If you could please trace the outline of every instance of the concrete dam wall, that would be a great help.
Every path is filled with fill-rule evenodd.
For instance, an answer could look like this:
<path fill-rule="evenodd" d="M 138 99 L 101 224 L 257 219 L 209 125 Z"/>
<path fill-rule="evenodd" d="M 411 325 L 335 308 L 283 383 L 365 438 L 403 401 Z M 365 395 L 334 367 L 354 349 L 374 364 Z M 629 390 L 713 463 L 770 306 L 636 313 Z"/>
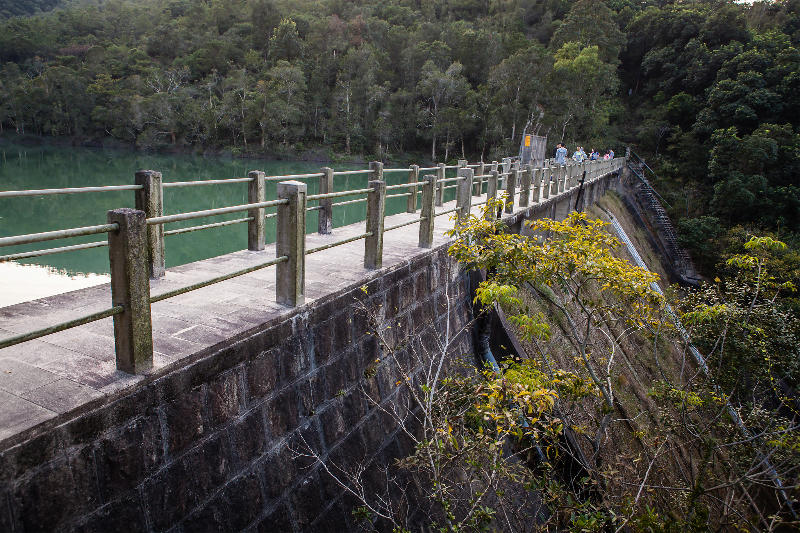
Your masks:
<path fill-rule="evenodd" d="M 448 321 L 455 331 L 471 319 L 467 279 L 446 254 L 446 246 L 439 246 L 363 284 L 296 309 L 293 313 L 242 334 L 223 345 L 196 356 L 192 362 L 98 408 L 89 407 L 69 421 L 33 436 L 2 453 L 2 493 L 0 527 L 3 531 L 296 531 L 354 531 L 351 513 L 356 504 L 322 467 L 322 463 L 332 471 L 361 463 L 369 465 L 363 479 L 379 490 L 385 466 L 412 450 L 399 423 L 415 424 L 401 373 L 419 373 L 422 363 L 417 357 L 440 336 Z M 368 317 L 355 302 L 363 303 L 385 325 L 392 325 L 391 341 L 405 344 L 396 360 L 385 357 L 375 335 L 369 335 Z M 454 341 L 453 357 L 469 356 L 472 351 L 468 333 Z"/>

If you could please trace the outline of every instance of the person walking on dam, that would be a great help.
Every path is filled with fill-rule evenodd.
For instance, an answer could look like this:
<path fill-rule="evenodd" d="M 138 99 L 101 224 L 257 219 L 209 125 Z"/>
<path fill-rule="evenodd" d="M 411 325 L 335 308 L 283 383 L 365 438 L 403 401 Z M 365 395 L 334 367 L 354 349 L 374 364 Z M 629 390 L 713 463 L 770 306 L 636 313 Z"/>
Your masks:
<path fill-rule="evenodd" d="M 563 144 L 564 143 L 558 143 L 558 147 L 556 153 L 555 162 L 559 165 L 564 165 L 566 161 L 567 154 L 568 154 L 567 150 Z"/>

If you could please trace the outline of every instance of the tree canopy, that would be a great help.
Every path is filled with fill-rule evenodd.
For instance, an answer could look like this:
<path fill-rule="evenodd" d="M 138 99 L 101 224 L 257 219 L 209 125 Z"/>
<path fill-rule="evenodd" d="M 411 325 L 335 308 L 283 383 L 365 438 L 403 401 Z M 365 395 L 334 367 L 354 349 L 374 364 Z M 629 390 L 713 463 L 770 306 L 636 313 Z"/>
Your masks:
<path fill-rule="evenodd" d="M 797 136 L 800 132 L 800 0 L 750 3 L 571 0 L 504 1 L 328 0 L 32 0 L 0 4 L 0 135 L 68 138 L 72 141 L 187 152 L 221 152 L 270 157 L 318 156 L 407 160 L 466 158 L 489 160 L 517 152 L 523 132 L 548 136 L 548 151 L 558 142 L 623 153 L 624 144 L 646 157 L 659 178 L 652 181 L 694 253 L 708 270 L 720 264 L 726 237 L 736 226 L 794 232 L 800 223 Z M 692 228 L 707 227 L 716 240 L 704 244 L 691 236 Z"/>

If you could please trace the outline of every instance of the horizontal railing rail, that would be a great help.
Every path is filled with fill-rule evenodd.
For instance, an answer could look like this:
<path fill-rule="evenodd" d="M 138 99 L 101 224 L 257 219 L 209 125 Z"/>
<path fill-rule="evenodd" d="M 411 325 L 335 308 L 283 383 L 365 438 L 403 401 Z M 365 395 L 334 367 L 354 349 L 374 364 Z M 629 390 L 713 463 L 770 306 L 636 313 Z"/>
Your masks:
<path fill-rule="evenodd" d="M 121 306 L 116 306 L 109 309 L 87 315 L 27 333 L 0 340 L 0 349 L 9 347 L 52 334 L 100 320 L 122 313 L 125 309 Z"/>
<path fill-rule="evenodd" d="M 156 217 L 147 219 L 147 225 L 158 225 L 202 218 L 240 212 L 287 204 L 288 200 L 276 200 L 274 201 L 262 202 L 224 208 L 219 208 L 179 214 Z"/>
<path fill-rule="evenodd" d="M 234 272 L 223 275 L 160 294 L 149 298 L 150 303 L 155 303 L 183 294 L 237 277 L 271 266 L 281 263 L 289 259 L 287 256 L 282 256 L 272 260 L 253 266 L 238 270 Z"/>
<path fill-rule="evenodd" d="M 202 230 L 238 224 L 253 221 L 255 217 L 247 217 L 233 220 L 190 227 L 166 231 L 163 232 L 165 236 L 182 234 Z"/>
<path fill-rule="evenodd" d="M 373 236 L 373 232 L 367 232 L 362 234 L 338 241 L 310 249 L 306 251 L 306 255 L 308 255 L 338 246 L 342 245 L 369 237 Z"/>
<path fill-rule="evenodd" d="M 116 224 L 101 225 L 53 231 L 0 238 L 0 247 L 28 244 L 53 240 L 106 233 L 119 229 Z"/>
<path fill-rule="evenodd" d="M 30 332 L 0 340 L 0 349 L 109 317 L 114 319 L 117 368 L 131 374 L 146 371 L 153 363 L 151 304 L 270 267 L 276 266 L 276 300 L 283 305 L 296 306 L 304 303 L 305 257 L 332 248 L 364 240 L 364 268 L 381 269 L 385 233 L 419 223 L 419 246 L 425 248 L 433 246 L 434 222 L 437 217 L 454 214 L 459 221 L 469 216 L 471 206 L 485 205 L 502 192 L 506 200 L 505 211 L 511 213 L 518 193 L 521 207 L 546 200 L 619 170 L 623 164 L 623 159 L 521 169 L 518 159 L 505 158 L 502 163 L 468 165 L 464 159 L 457 165 L 384 169 L 382 163 L 372 162 L 369 170 L 335 171 L 325 167 L 318 173 L 266 177 L 263 172 L 250 172 L 247 178 L 162 183 L 161 173 L 150 171 L 136 172 L 136 185 L 26 191 L 5 191 L 0 197 L 31 196 L 46 194 L 132 190 L 136 191 L 136 209 L 125 208 L 108 211 L 108 224 L 0 238 L 0 247 L 12 246 L 106 233 L 109 240 L 0 256 L 0 262 L 90 248 L 109 246 L 112 302 L 111 308 Z M 249 251 L 265 250 L 265 220 L 276 218 L 275 258 L 228 273 L 156 294 L 151 294 L 149 280 L 164 275 L 164 237 L 247 222 Z M 163 189 L 203 185 L 225 185 L 232 183 L 248 183 L 248 204 L 163 216 Z M 319 212 L 319 234 L 332 234 L 332 208 L 366 201 L 365 232 L 306 250 L 306 213 L 312 211 Z M 386 199 L 407 197 L 407 213 L 416 213 L 420 202 L 420 214 L 412 219 L 386 226 Z M 368 188 L 333 191 L 333 177 L 344 175 L 368 175 Z M 173 223 L 244 212 L 247 217 L 164 231 L 164 225 Z M 456 188 L 455 208 L 435 210 L 443 204 L 443 190 Z M 408 173 L 407 183 L 388 185 L 383 179 L 385 173 Z M 277 199 L 266 201 L 265 196 L 266 181 L 277 181 Z M 307 184 L 297 180 L 319 178 L 319 194 L 307 195 Z M 474 203 L 470 197 L 483 195 L 486 181 L 486 199 Z M 337 202 L 332 200 L 359 195 L 365 197 Z M 446 178 L 446 171 L 454 169 L 458 175 Z M 265 209 L 273 207 L 277 210 L 268 214 Z"/>
<path fill-rule="evenodd" d="M 336 198 L 361 194 L 368 194 L 374 192 L 373 189 L 356 189 L 358 190 L 344 191 L 333 193 L 327 193 L 307 196 L 307 201 L 332 198 Z"/>
<path fill-rule="evenodd" d="M 27 252 L 23 252 L 0 256 L 0 262 L 4 262 L 21 259 L 40 257 L 64 252 L 88 249 L 107 246 L 108 242 L 103 241 L 97 242 L 46 249 Z"/>
<path fill-rule="evenodd" d="M 215 180 L 202 180 L 178 182 L 164 182 L 162 185 L 163 188 L 186 187 L 191 186 L 216 185 L 236 183 L 251 182 L 252 178 L 238 178 Z"/>
<path fill-rule="evenodd" d="M 8 198 L 34 196 L 69 194 L 96 192 L 110 192 L 134 190 L 141 190 L 143 186 L 137 185 L 124 185 L 120 186 L 109 186 L 89 187 L 71 188 L 49 189 L 32 190 L 10 191 L 0 191 L 0 198 Z"/>

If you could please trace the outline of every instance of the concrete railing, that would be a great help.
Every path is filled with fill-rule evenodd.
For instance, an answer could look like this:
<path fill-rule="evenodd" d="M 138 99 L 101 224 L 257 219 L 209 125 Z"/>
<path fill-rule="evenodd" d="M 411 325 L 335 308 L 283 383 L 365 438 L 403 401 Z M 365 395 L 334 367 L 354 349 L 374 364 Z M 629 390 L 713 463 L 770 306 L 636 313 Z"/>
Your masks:
<path fill-rule="evenodd" d="M 330 168 L 322 168 L 320 173 L 269 177 L 259 171 L 250 172 L 248 178 L 191 182 L 162 183 L 161 173 L 147 170 L 135 173 L 135 185 L 131 186 L 0 192 L 0 197 L 31 196 L 38 194 L 65 194 L 114 190 L 135 190 L 135 209 L 124 208 L 108 211 L 106 225 L 0 238 L 0 247 L 39 242 L 84 235 L 108 233 L 108 241 L 0 256 L 0 262 L 105 245 L 109 247 L 112 308 L 0 341 L 0 349 L 113 316 L 117 368 L 128 373 L 142 373 L 153 366 L 151 304 L 271 266 L 276 265 L 276 301 L 287 306 L 303 305 L 305 296 L 305 256 L 358 240 L 365 240 L 364 268 L 381 269 L 385 233 L 406 226 L 419 223 L 419 248 L 432 247 L 435 217 L 454 213 L 458 221 L 470 216 L 471 207 L 487 203 L 505 189 L 505 213 L 512 213 L 515 201 L 522 208 L 550 199 L 622 168 L 624 160 L 569 162 L 565 165 L 519 168 L 519 160 L 507 158 L 501 163 L 468 165 L 464 159 L 458 165 L 423 168 L 414 165 L 407 169 L 384 169 L 382 162 L 370 163 L 370 170 L 335 172 Z M 149 279 L 165 275 L 164 236 L 232 224 L 247 223 L 248 250 L 265 250 L 265 221 L 276 217 L 276 257 L 253 266 L 154 296 L 150 294 Z M 248 182 L 248 203 L 243 205 L 163 216 L 163 188 Z M 365 201 L 367 205 L 364 233 L 311 249 L 306 249 L 306 215 L 308 211 L 319 211 L 318 233 L 331 235 L 333 207 Z M 412 220 L 385 227 L 385 205 L 388 198 L 407 196 L 407 213 L 416 213 L 420 193 L 421 216 Z M 164 232 L 164 224 L 245 211 L 246 218 Z M 367 174 L 370 179 L 365 189 L 333 192 L 335 175 Z M 456 207 L 436 212 L 436 207 L 443 205 L 443 191 L 456 187 Z M 390 172 L 408 172 L 408 183 L 388 186 L 383 175 Z M 319 194 L 309 195 L 301 178 L 319 178 Z M 266 201 L 266 180 L 277 181 L 277 199 Z M 482 196 L 486 182 L 486 200 L 473 203 L 472 196 Z M 352 196 L 365 196 L 359 199 L 336 202 L 332 200 Z M 446 178 L 445 171 L 456 169 L 456 177 Z M 276 207 L 275 213 L 265 213 L 268 207 Z M 306 204 L 316 201 L 318 205 L 310 207 Z"/>

